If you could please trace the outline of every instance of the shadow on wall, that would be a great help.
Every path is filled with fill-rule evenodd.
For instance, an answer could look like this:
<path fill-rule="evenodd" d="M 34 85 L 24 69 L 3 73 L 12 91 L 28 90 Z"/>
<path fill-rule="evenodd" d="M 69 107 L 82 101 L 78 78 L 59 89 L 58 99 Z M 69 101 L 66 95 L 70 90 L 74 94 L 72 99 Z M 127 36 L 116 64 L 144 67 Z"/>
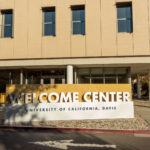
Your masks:
<path fill-rule="evenodd" d="M 40 124 L 46 121 L 44 116 L 39 116 L 36 111 L 32 112 L 31 111 L 29 116 L 28 113 L 28 109 L 32 107 L 32 108 L 36 109 L 39 105 L 40 103 L 37 101 L 36 103 L 32 103 L 16 104 L 11 103 L 9 104 L 5 104 L 5 119 L 4 123 L 5 125 L 22 126 L 31 126 L 33 125 L 33 121 L 37 120 L 39 125 Z M 42 85 L 44 86 L 38 85 L 27 85 L 29 86 L 24 85 L 20 86 L 21 85 L 14 85 L 16 86 L 12 92 L 10 93 L 13 95 L 19 92 L 19 93 L 23 91 L 26 93 L 33 93 L 37 91 L 40 93 L 42 92 L 46 92 L 48 90 L 52 88 L 55 89 L 57 89 L 57 85 L 53 84 L 55 85 Z M 8 100 L 8 95 L 6 95 L 6 100 Z M 24 88 L 19 88 L 22 87 Z"/>

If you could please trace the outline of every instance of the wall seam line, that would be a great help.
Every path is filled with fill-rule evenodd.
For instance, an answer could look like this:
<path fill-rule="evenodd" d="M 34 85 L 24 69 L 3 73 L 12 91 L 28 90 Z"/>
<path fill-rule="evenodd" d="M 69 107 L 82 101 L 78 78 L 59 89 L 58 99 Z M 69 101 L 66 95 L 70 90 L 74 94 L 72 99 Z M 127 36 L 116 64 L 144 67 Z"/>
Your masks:
<path fill-rule="evenodd" d="M 118 50 L 118 26 L 117 13 L 117 9 L 116 5 L 117 1 L 115 0 L 115 14 L 116 18 L 115 16 L 116 28 L 116 33 L 115 31 L 116 37 L 116 55 L 118 56 L 119 55 Z"/>
<path fill-rule="evenodd" d="M 100 54 L 102 57 L 102 18 L 101 11 L 102 13 L 101 8 L 101 4 L 102 4 L 101 0 L 100 1 L 100 42 L 101 46 L 100 47 L 100 52 L 101 50 Z"/>
<path fill-rule="evenodd" d="M 149 10 L 149 0 L 147 0 L 147 7 L 148 11 L 147 9 L 148 13 L 148 24 L 149 36 L 149 52 L 150 50 L 150 21 L 149 18 L 150 20 L 149 16 L 150 18 L 149 13 L 150 13 Z"/>

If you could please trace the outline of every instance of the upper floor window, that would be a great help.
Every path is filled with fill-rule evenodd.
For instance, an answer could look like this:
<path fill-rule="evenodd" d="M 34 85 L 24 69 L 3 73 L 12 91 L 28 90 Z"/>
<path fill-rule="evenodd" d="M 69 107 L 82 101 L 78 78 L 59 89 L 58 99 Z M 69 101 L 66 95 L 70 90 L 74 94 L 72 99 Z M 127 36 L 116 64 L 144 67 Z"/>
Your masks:
<path fill-rule="evenodd" d="M 50 7 L 48 8 L 43 8 L 43 35 L 46 36 L 51 36 L 49 35 L 54 36 L 55 36 L 55 7 Z"/>
<path fill-rule="evenodd" d="M 118 32 L 126 32 L 131 33 L 133 31 L 132 22 L 132 3 L 118 3 L 117 6 L 117 14 L 118 28 Z"/>
<path fill-rule="evenodd" d="M 5 38 L 10 37 L 12 37 L 13 30 L 12 32 L 13 28 L 13 15 L 12 10 L 2 10 L 0 13 L 1 13 L 0 16 L 0 36 Z"/>
<path fill-rule="evenodd" d="M 72 6 L 72 33 L 75 34 L 80 34 L 85 35 L 85 8 L 82 4 L 82 6 Z"/>

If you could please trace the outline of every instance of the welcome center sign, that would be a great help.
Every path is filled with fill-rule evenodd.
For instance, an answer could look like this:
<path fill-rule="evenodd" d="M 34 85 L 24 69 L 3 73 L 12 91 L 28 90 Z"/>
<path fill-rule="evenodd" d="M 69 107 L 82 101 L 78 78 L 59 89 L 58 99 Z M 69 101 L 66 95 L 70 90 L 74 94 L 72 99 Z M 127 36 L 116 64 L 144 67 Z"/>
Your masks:
<path fill-rule="evenodd" d="M 71 84 L 73 85 L 67 84 L 56 84 L 54 85 L 7 85 L 6 92 L 6 98 L 7 96 L 6 103 L 7 103 L 6 108 L 5 119 L 6 123 L 11 122 L 19 122 L 40 121 L 44 121 L 65 120 L 73 120 L 96 119 L 106 119 L 129 118 L 134 118 L 133 102 L 131 99 L 131 85 L 129 84 Z"/>

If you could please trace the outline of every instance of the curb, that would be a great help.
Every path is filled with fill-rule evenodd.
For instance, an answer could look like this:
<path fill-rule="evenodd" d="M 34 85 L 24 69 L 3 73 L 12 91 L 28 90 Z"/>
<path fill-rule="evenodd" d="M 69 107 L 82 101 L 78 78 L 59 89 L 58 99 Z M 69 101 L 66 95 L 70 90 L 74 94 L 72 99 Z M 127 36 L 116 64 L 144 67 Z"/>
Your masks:
<path fill-rule="evenodd" d="M 101 129 L 94 129 L 78 128 L 57 128 L 41 127 L 23 127 L 11 126 L 13 127 L 9 126 L 0 126 L 0 130 L 2 129 L 7 130 L 11 129 L 12 130 L 43 130 L 58 131 L 70 131 L 85 132 L 92 132 L 107 133 L 115 133 L 130 134 L 145 134 L 150 135 L 150 130 L 117 130 Z"/>

